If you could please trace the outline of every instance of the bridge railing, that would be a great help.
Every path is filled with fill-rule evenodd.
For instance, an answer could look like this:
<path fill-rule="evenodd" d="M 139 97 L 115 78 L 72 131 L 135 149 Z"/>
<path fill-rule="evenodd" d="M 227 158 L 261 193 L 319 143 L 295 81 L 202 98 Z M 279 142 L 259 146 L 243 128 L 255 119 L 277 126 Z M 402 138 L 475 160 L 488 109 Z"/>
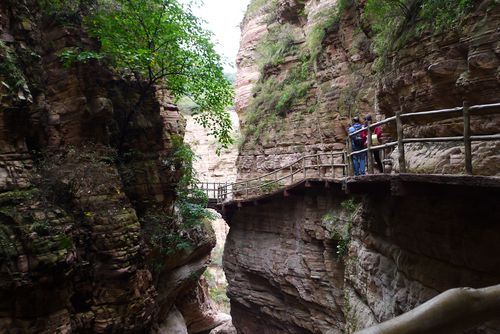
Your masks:
<path fill-rule="evenodd" d="M 472 166 L 472 154 L 471 143 L 474 141 L 485 141 L 500 140 L 500 134 L 482 135 L 472 135 L 470 122 L 471 116 L 491 115 L 500 113 L 500 103 L 469 106 L 465 101 L 462 106 L 454 108 L 419 112 L 407 113 L 402 108 L 393 116 L 367 126 L 350 134 L 347 143 L 349 153 L 349 157 L 356 155 L 367 153 L 367 166 L 368 174 L 373 174 L 373 168 L 374 164 L 372 151 L 389 148 L 398 147 L 398 151 L 399 173 L 406 173 L 407 169 L 405 155 L 405 144 L 411 143 L 446 142 L 464 142 L 464 156 L 465 172 L 470 175 L 473 173 Z M 404 133 L 403 125 L 418 122 L 420 123 L 434 121 L 438 118 L 447 119 L 461 117 L 463 120 L 463 134 L 460 136 L 407 138 Z M 373 145 L 372 138 L 372 133 L 375 128 L 390 123 L 395 123 L 397 135 L 396 140 L 379 145 Z M 367 130 L 367 148 L 353 152 L 351 142 L 352 137 Z"/>
<path fill-rule="evenodd" d="M 460 141 L 464 143 L 465 169 L 467 174 L 472 174 L 472 157 L 471 142 L 476 141 L 485 141 L 500 140 L 500 134 L 480 135 L 471 135 L 470 116 L 500 114 L 500 103 L 469 106 L 465 101 L 462 106 L 454 108 L 410 113 L 404 113 L 403 109 L 399 110 L 396 115 L 375 123 L 349 134 L 347 142 L 347 150 L 318 153 L 304 156 L 284 167 L 258 177 L 229 184 L 220 183 L 216 191 L 217 202 L 219 203 L 236 198 L 250 198 L 273 192 L 308 178 L 329 179 L 343 179 L 350 175 L 350 158 L 355 155 L 368 153 L 368 173 L 372 174 L 374 165 L 372 151 L 398 147 L 399 173 L 407 173 L 405 154 L 405 144 L 412 143 L 439 142 L 455 142 Z M 405 124 L 430 122 L 439 119 L 447 119 L 461 117 L 463 118 L 463 132 L 462 136 L 409 138 L 404 135 L 403 126 Z M 380 145 L 373 145 L 372 134 L 374 128 L 391 123 L 395 123 L 397 134 L 397 139 Z M 367 148 L 352 152 L 351 138 L 355 135 L 367 130 Z M 214 195 L 214 189 L 207 186 L 212 192 L 210 198 Z"/>
<path fill-rule="evenodd" d="M 197 184 L 198 189 L 199 189 L 205 192 L 210 200 L 217 200 L 219 197 L 219 189 L 224 186 L 228 185 L 227 181 L 223 183 L 221 182 L 201 182 Z"/>
<path fill-rule="evenodd" d="M 328 179 L 335 179 L 344 178 L 347 174 L 348 163 L 347 162 L 347 151 L 338 151 L 306 155 L 286 166 L 263 175 L 250 179 L 220 186 L 218 194 L 218 202 L 221 203 L 229 199 L 243 197 L 255 197 L 270 193 L 308 178 L 314 177 Z"/>

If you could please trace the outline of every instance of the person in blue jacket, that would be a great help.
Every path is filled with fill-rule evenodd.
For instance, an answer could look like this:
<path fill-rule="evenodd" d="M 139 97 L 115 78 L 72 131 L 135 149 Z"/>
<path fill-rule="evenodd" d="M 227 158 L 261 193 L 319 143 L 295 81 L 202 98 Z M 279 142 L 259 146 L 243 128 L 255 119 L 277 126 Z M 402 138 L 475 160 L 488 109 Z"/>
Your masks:
<path fill-rule="evenodd" d="M 364 153 L 360 153 L 358 154 L 352 155 L 353 164 L 354 170 L 354 175 L 356 176 L 365 174 L 366 154 Z M 351 137 L 352 150 L 354 152 L 364 149 L 364 144 L 365 140 L 363 137 L 363 130 Z M 363 128 L 363 126 L 360 122 L 359 116 L 352 119 L 353 124 L 349 127 L 348 131 L 349 135 Z"/>

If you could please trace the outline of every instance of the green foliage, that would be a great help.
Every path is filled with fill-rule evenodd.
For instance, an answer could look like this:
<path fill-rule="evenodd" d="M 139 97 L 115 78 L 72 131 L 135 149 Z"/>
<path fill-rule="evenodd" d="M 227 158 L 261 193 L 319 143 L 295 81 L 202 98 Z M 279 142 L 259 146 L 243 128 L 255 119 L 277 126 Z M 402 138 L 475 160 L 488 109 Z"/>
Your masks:
<path fill-rule="evenodd" d="M 76 48 L 72 48 L 64 51 L 59 56 L 65 67 L 69 68 L 76 62 L 86 63 L 93 60 L 97 60 L 98 61 L 103 59 L 104 57 L 103 55 L 97 52 L 91 51 L 82 51 Z"/>
<path fill-rule="evenodd" d="M 203 276 L 207 282 L 208 286 L 208 290 L 210 298 L 214 301 L 222 312 L 229 313 L 230 309 L 230 303 L 226 293 L 227 288 L 227 284 L 218 284 L 217 280 L 214 274 L 211 273 L 209 268 L 203 274 Z"/>
<path fill-rule="evenodd" d="M 209 287 L 209 294 L 212 300 L 218 305 L 220 310 L 224 312 L 229 313 L 230 309 L 230 302 L 228 297 L 227 296 L 226 291 L 226 287 L 224 286 L 215 286 L 213 287 Z"/>
<path fill-rule="evenodd" d="M 30 227 L 31 232 L 35 232 L 40 236 L 46 236 L 50 235 L 53 230 L 51 226 L 49 221 L 45 220 L 44 221 L 40 221 L 34 222 Z"/>
<path fill-rule="evenodd" d="M 270 193 L 275 191 L 283 187 L 283 184 L 279 182 L 275 182 L 274 180 L 265 180 L 267 181 L 262 181 L 261 185 L 260 183 L 260 188 L 261 192 L 266 193 Z"/>
<path fill-rule="evenodd" d="M 353 199 L 349 199 L 342 202 L 341 203 L 341 207 L 345 210 L 351 215 L 354 214 L 358 207 L 358 206 L 354 200 Z"/>
<path fill-rule="evenodd" d="M 306 45 L 310 53 L 311 61 L 315 61 L 322 50 L 322 44 L 326 34 L 327 30 L 339 21 L 341 15 L 345 10 L 347 6 L 347 0 L 339 0 L 336 5 L 333 6 L 324 11 L 321 11 L 314 19 L 315 23 L 308 36 L 307 35 Z"/>
<path fill-rule="evenodd" d="M 35 188 L 29 188 L 31 189 L 21 190 L 14 190 L 6 192 L 0 193 L 0 204 L 9 203 L 15 204 L 24 202 L 31 199 L 35 198 L 39 193 L 39 189 Z"/>
<path fill-rule="evenodd" d="M 183 174 L 176 188 L 177 200 L 177 204 L 184 228 L 190 228 L 200 224 L 204 219 L 212 219 L 213 215 L 207 210 L 208 198 L 207 194 L 198 187 L 199 181 L 196 176 L 196 172 L 193 167 L 193 163 L 196 156 L 189 144 L 183 142 L 182 137 L 174 136 L 173 141 L 175 150 L 174 155 L 174 160 L 175 168 Z"/>
<path fill-rule="evenodd" d="M 246 113 L 245 126 L 243 130 L 243 144 L 252 138 L 255 140 L 261 140 L 260 135 L 271 128 L 275 128 L 296 102 L 300 101 L 307 93 L 314 82 L 310 75 L 311 71 L 309 62 L 307 56 L 302 56 L 299 61 L 299 65 L 291 69 L 286 73 L 286 77 L 280 82 L 275 76 L 270 76 L 260 81 L 255 85 L 254 92 L 255 98 L 252 99 Z"/>
<path fill-rule="evenodd" d="M 212 34 L 202 28 L 202 23 L 192 12 L 189 6 L 183 6 L 176 0 L 54 0 L 38 0 L 42 9 L 54 13 L 63 12 L 84 17 L 83 21 L 89 33 L 101 42 L 100 52 L 73 49 L 63 52 L 61 59 L 67 66 L 77 61 L 84 62 L 94 59 L 98 60 L 106 58 L 116 70 L 126 76 L 133 76 L 143 92 L 132 112 L 139 108 L 149 95 L 154 94 L 154 89 L 168 89 L 168 93 L 178 98 L 188 96 L 198 105 L 194 113 L 196 120 L 209 130 L 209 134 L 215 136 L 223 147 L 228 147 L 233 141 L 231 137 L 231 118 L 225 107 L 233 105 L 233 86 L 225 79 L 221 58 L 216 52 L 211 40 Z M 124 119 L 129 120 L 129 114 Z"/>
<path fill-rule="evenodd" d="M 4 42 L 0 40 L 0 101 L 3 96 L 14 94 L 16 94 L 19 99 L 24 100 L 29 99 L 29 92 L 26 80 L 24 74 L 20 69 L 17 58 L 14 53 Z"/>
<path fill-rule="evenodd" d="M 162 254 L 168 256 L 173 254 L 178 251 L 190 249 L 192 247 L 192 243 L 188 237 L 188 232 L 177 226 L 173 217 L 167 214 L 164 210 L 156 208 L 151 208 L 140 216 L 140 221 L 145 230 L 145 234 L 149 243 Z"/>
<path fill-rule="evenodd" d="M 329 212 L 322 217 L 323 224 L 329 233 L 331 239 L 337 242 L 337 249 L 336 253 L 339 257 L 343 257 L 347 255 L 349 246 L 351 239 L 351 232 L 353 220 L 356 214 L 358 206 L 352 198 L 341 203 L 341 205 L 343 212 L 336 214 L 333 212 Z"/>
<path fill-rule="evenodd" d="M 249 18 L 253 16 L 255 14 L 262 8 L 267 5 L 268 6 L 272 8 L 276 7 L 277 1 L 278 0 L 251 0 L 248 6 L 245 14 L 245 18 Z"/>
<path fill-rule="evenodd" d="M 368 0 L 364 10 L 364 15 L 371 23 L 372 29 L 375 35 L 373 39 L 374 43 L 374 50 L 379 57 L 377 67 L 380 69 L 384 66 L 386 58 L 389 52 L 395 51 L 405 45 L 410 38 L 417 36 L 426 31 L 437 33 L 447 30 L 453 30 L 458 28 L 461 24 L 463 20 L 473 7 L 474 0 Z"/>
<path fill-rule="evenodd" d="M 308 80 L 310 71 L 309 72 L 308 62 L 304 61 L 299 63 L 299 67 L 294 68 L 289 71 L 288 75 L 281 85 L 282 93 L 277 102 L 275 109 L 278 113 L 282 113 L 289 109 L 293 104 L 297 100 L 305 96 L 308 90 L 314 82 Z"/>
<path fill-rule="evenodd" d="M 264 38 L 260 41 L 256 47 L 256 51 L 259 56 L 259 65 L 261 72 L 265 70 L 266 67 L 275 66 L 282 64 L 286 56 L 295 53 L 299 50 L 295 45 L 295 39 L 293 33 L 293 27 L 289 24 L 275 24 L 268 28 L 268 31 Z"/>
<path fill-rule="evenodd" d="M 63 25 L 68 26 L 78 25 L 81 24 L 82 18 L 85 15 L 92 9 L 96 2 L 95 0 L 37 0 L 38 5 L 43 14 L 51 20 Z"/>
<path fill-rule="evenodd" d="M 221 58 L 216 52 L 209 33 L 202 28 L 201 21 L 193 15 L 189 7 L 184 7 L 175 0 L 116 0 L 100 2 L 99 10 L 85 20 L 86 24 L 91 35 L 99 39 L 102 46 L 101 53 L 110 59 L 116 70 L 132 74 L 137 78 L 147 78 L 145 89 L 155 86 L 165 87 L 174 97 L 189 96 L 195 101 L 199 109 L 195 116 L 199 123 L 210 130 L 210 135 L 214 135 L 225 148 L 232 143 L 231 134 L 231 120 L 229 114 L 225 111 L 225 107 L 231 105 L 233 100 L 233 90 L 231 85 L 224 77 Z"/>
<path fill-rule="evenodd" d="M 176 103 L 181 113 L 185 115 L 191 115 L 197 111 L 198 110 L 198 106 L 192 99 L 187 96 L 186 96 L 179 98 L 176 102 Z"/>

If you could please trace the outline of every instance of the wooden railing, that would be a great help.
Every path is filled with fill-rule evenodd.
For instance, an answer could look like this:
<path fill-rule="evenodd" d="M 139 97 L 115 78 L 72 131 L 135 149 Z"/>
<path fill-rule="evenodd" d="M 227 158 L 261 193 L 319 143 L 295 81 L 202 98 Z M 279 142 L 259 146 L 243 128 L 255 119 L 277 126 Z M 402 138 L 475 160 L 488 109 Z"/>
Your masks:
<path fill-rule="evenodd" d="M 270 193 L 308 178 L 335 179 L 344 178 L 347 174 L 347 151 L 335 151 L 333 152 L 312 154 L 304 156 L 286 166 L 271 172 L 252 179 L 237 182 L 221 186 L 218 195 L 218 202 L 221 203 L 226 200 L 238 197 L 256 197 L 265 194 Z"/>
<path fill-rule="evenodd" d="M 220 188 L 228 185 L 227 181 L 226 183 L 218 182 L 202 182 L 197 184 L 198 189 L 202 190 L 203 191 L 207 194 L 209 200 L 216 200 L 219 198 L 219 194 Z"/>
<path fill-rule="evenodd" d="M 406 173 L 405 144 L 412 143 L 437 142 L 464 142 L 465 168 L 466 174 L 473 174 L 471 142 L 476 141 L 485 141 L 500 140 L 500 134 L 484 135 L 471 135 L 470 116 L 491 115 L 500 113 L 500 103 L 469 106 L 465 101 L 461 107 L 412 113 L 404 113 L 403 109 L 399 110 L 396 115 L 370 125 L 350 134 L 347 141 L 347 150 L 328 152 L 306 155 L 286 166 L 271 172 L 252 179 L 231 183 L 206 183 L 210 193 L 209 198 L 216 197 L 218 203 L 237 198 L 243 198 L 247 199 L 276 191 L 309 178 L 342 180 L 352 174 L 349 161 L 352 156 L 367 153 L 368 166 L 368 174 L 372 174 L 374 165 L 372 151 L 398 147 L 399 173 Z M 455 118 L 463 117 L 463 136 L 408 138 L 404 135 L 403 127 L 404 123 L 409 124 L 418 122 L 422 123 L 430 120 Z M 395 123 L 397 135 L 397 140 L 374 146 L 372 142 L 372 132 L 374 128 L 391 123 Z M 367 147 L 358 151 L 352 152 L 351 137 L 363 131 L 367 131 Z M 217 189 L 213 188 L 218 185 Z"/>
<path fill-rule="evenodd" d="M 410 113 L 405 114 L 403 109 L 399 110 L 396 115 L 375 123 L 349 134 L 350 139 L 355 135 L 363 131 L 367 131 L 367 148 L 352 153 L 351 140 L 348 141 L 349 158 L 355 155 L 367 153 L 367 169 L 369 174 L 373 174 L 373 158 L 372 151 L 395 147 L 398 146 L 398 151 L 399 173 L 406 173 L 407 169 L 405 155 L 405 144 L 410 143 L 439 142 L 458 142 L 460 141 L 464 143 L 465 169 L 466 174 L 472 175 L 472 156 L 471 143 L 474 141 L 483 141 L 500 140 L 500 134 L 488 135 L 472 135 L 471 132 L 470 120 L 471 116 L 476 116 L 488 114 L 496 114 L 500 112 L 500 103 L 469 106 L 465 101 L 462 107 L 429 111 Z M 438 137 L 416 138 L 405 138 L 403 127 L 404 123 L 419 122 L 424 122 L 431 116 L 433 122 L 438 118 L 446 119 L 456 117 L 463 117 L 463 136 Z M 372 146 L 372 132 L 375 128 L 390 123 L 395 123 L 397 135 L 397 140 L 380 145 Z"/>

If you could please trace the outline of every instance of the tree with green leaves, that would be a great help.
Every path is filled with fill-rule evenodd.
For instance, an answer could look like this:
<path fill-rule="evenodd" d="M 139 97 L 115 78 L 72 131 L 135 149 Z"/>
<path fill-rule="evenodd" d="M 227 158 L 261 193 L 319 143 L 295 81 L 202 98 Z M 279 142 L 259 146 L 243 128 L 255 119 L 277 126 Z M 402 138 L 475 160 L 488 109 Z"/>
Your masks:
<path fill-rule="evenodd" d="M 133 109 L 124 119 L 121 133 L 126 136 L 127 125 L 133 115 L 157 89 L 166 89 L 171 96 L 178 97 L 188 96 L 196 103 L 195 118 L 202 125 L 225 147 L 232 143 L 231 132 L 231 119 L 225 108 L 233 103 L 233 90 L 231 85 L 224 77 L 221 57 L 215 51 L 211 38 L 211 34 L 202 28 L 201 22 L 192 12 L 190 7 L 181 5 L 177 0 L 98 0 L 96 8 L 83 20 L 89 32 L 101 42 L 100 52 L 85 52 L 85 58 L 91 57 L 108 59 L 116 70 L 126 75 L 134 77 L 140 88 L 141 95 Z M 62 55 L 68 60 L 81 58 L 83 53 L 69 50 Z"/>

